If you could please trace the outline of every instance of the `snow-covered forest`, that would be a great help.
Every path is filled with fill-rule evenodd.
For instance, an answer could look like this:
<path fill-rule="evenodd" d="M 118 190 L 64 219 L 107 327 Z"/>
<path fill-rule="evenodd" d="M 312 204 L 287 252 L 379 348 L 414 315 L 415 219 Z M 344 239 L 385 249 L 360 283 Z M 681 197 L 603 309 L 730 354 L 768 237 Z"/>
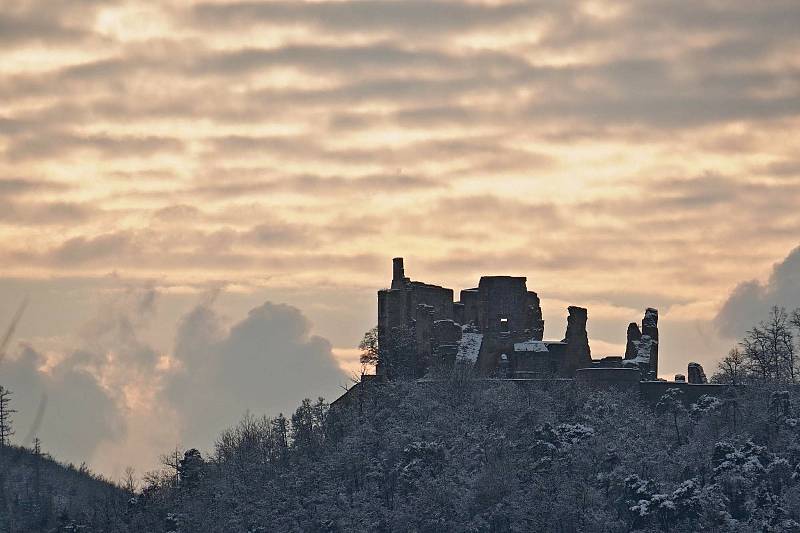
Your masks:
<path fill-rule="evenodd" d="M 49 509 L 68 498 L 82 495 L 71 508 L 45 520 L 49 530 L 22 519 L 33 484 L 30 474 L 4 475 L 3 531 L 68 531 L 77 524 L 88 526 L 81 531 L 160 532 L 380 531 L 800 531 L 800 390 L 761 386 L 738 387 L 722 398 L 709 398 L 688 407 L 670 396 L 656 406 L 642 405 L 636 397 L 610 391 L 582 391 L 566 385 L 531 388 L 454 376 L 437 387 L 398 381 L 375 388 L 359 409 L 331 411 L 324 402 L 304 402 L 289 419 L 248 417 L 221 434 L 213 452 L 201 454 L 195 450 L 164 456 L 164 469 L 148 475 L 138 493 L 120 498 L 97 484 L 93 493 L 50 467 L 44 475 Z M 14 497 L 9 483 L 18 483 Z"/>
<path fill-rule="evenodd" d="M 323 402 L 305 402 L 289 420 L 248 417 L 221 435 L 213 452 L 205 457 L 192 450 L 158 476 L 152 475 L 127 516 L 130 531 L 603 531 L 800 531 L 800 391 L 763 386 L 733 389 L 723 398 L 708 398 L 687 408 L 670 395 L 656 406 L 642 405 L 637 398 L 610 391 L 581 391 L 561 384 L 537 389 L 454 377 L 437 387 L 400 382 L 383 385 L 372 391 L 361 410 L 329 411 Z"/>

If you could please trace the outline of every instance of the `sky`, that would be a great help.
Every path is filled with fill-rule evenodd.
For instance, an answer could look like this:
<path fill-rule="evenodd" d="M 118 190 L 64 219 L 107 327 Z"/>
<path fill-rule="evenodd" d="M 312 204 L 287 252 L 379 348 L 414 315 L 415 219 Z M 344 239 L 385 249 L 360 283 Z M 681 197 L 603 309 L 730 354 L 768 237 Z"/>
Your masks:
<path fill-rule="evenodd" d="M 130 464 L 142 473 L 157 466 L 158 455 L 178 446 L 211 450 L 216 435 L 245 414 L 291 413 L 303 397 L 337 398 L 357 366 L 357 341 L 376 321 L 376 291 L 390 282 L 392 256 L 404 256 L 410 277 L 460 290 L 491 274 L 525 275 L 543 300 L 547 339 L 563 337 L 568 304 L 588 307 L 593 356 L 623 353 L 627 325 L 651 305 L 661 310 L 661 375 L 684 374 L 688 360 L 702 362 L 710 375 L 719 359 L 773 304 L 800 307 L 800 7 L 796 0 L 492 1 L 421 0 L 237 1 L 17 0 L 0 11 L 0 324 L 8 324 L 23 301 L 28 303 L 0 367 L 0 383 L 14 391 L 18 444 L 39 436 L 44 449 L 63 460 L 87 464 L 114 479 Z"/>

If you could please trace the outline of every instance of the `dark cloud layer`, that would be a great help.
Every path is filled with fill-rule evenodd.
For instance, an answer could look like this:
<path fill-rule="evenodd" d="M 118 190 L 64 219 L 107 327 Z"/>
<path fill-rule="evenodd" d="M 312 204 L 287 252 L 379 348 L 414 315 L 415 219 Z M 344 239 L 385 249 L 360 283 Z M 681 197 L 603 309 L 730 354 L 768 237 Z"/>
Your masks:
<path fill-rule="evenodd" d="M 793 250 L 783 261 L 775 264 L 769 279 L 763 283 L 756 280 L 747 281 L 739 284 L 726 300 L 715 319 L 715 324 L 723 335 L 730 338 L 740 338 L 752 327 L 767 318 L 770 309 L 774 306 L 784 307 L 791 311 L 800 307 L 800 247 Z"/>
<path fill-rule="evenodd" d="M 535 11 L 536 3 L 514 2 L 497 5 L 448 1 L 403 0 L 392 0 L 380 2 L 354 1 L 336 2 L 288 2 L 284 1 L 212 3 L 200 3 L 193 8 L 192 15 L 199 21 L 209 26 L 222 24 L 233 26 L 258 23 L 304 24 L 335 31 L 386 31 L 409 34 L 464 30 L 513 22 Z"/>
<path fill-rule="evenodd" d="M 61 202 L 57 201 L 45 202 L 24 202 L 4 201 L 0 195 L 0 224 L 15 225 L 49 226 L 67 224 L 78 225 L 92 218 L 97 212 L 92 207 L 74 202 Z M 19 191 L 25 190 L 20 187 Z"/>

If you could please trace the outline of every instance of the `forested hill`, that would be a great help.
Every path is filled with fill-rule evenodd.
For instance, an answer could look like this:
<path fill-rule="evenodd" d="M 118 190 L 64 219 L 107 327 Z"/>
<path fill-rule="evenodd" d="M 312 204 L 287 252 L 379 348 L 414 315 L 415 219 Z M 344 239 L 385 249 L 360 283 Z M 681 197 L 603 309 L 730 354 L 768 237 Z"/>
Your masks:
<path fill-rule="evenodd" d="M 93 474 L 84 467 L 60 464 L 48 456 L 36 451 L 14 446 L 0 446 L 0 533 L 82 531 L 92 532 L 115 531 L 119 524 L 123 524 L 131 494 Z"/>
<path fill-rule="evenodd" d="M 360 407 L 329 411 L 324 403 L 305 402 L 290 419 L 248 418 L 221 435 L 214 451 L 206 457 L 192 449 L 158 476 L 152 476 L 131 510 L 127 531 L 179 532 L 364 531 L 436 532 L 449 531 L 554 531 L 558 532 L 695 531 L 800 531 L 800 392 L 765 386 L 732 387 L 720 398 L 705 397 L 697 404 L 686 407 L 677 394 L 668 393 L 657 406 L 643 404 L 636 396 L 610 391 L 590 391 L 553 383 L 538 388 L 520 387 L 513 383 L 477 381 L 456 376 L 438 385 L 397 382 L 375 386 Z"/>

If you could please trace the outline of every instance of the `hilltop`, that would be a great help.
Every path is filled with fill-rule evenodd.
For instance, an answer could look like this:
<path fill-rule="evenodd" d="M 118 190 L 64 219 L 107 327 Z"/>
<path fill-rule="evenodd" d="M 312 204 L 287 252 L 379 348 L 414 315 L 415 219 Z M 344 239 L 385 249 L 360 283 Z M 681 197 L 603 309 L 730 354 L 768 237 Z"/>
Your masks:
<path fill-rule="evenodd" d="M 324 402 L 304 402 L 291 418 L 245 418 L 239 425 L 222 433 L 213 452 L 204 457 L 196 450 L 187 451 L 174 473 L 165 469 L 160 479 L 152 478 L 132 509 L 133 521 L 141 531 L 218 532 L 312 531 L 317 532 L 372 531 L 430 532 L 447 531 L 580 531 L 603 532 L 652 531 L 800 531 L 800 391 L 763 386 L 729 388 L 722 397 L 703 396 L 698 402 L 685 405 L 677 388 L 654 405 L 640 402 L 632 391 L 584 389 L 570 382 L 529 387 L 505 380 L 477 380 L 460 373 L 438 382 L 400 381 L 376 383 L 361 402 L 329 410 Z"/>
<path fill-rule="evenodd" d="M 85 466 L 64 465 L 45 454 L 17 446 L 0 446 L 0 532 L 98 531 L 126 531 L 118 528 L 123 524 L 127 503 L 131 494 L 105 479 L 89 471 Z"/>

